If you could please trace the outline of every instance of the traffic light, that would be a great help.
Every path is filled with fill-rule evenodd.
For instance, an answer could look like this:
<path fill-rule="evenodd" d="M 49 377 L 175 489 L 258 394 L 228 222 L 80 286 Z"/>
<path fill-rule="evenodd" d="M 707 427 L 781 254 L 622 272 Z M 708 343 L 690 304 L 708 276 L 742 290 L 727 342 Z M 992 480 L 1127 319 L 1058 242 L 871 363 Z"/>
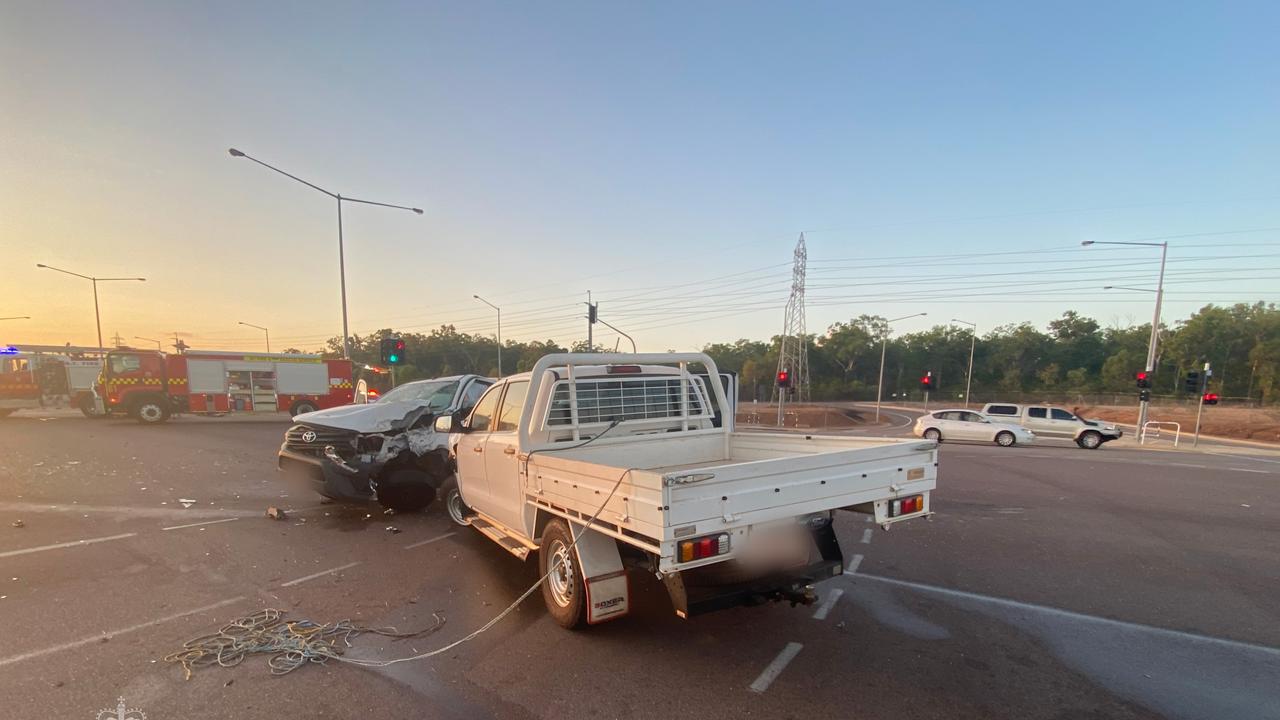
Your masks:
<path fill-rule="evenodd" d="M 399 365 L 404 363 L 406 345 L 404 340 L 398 337 L 386 337 L 381 339 L 380 346 L 381 364 L 386 365 Z"/>
<path fill-rule="evenodd" d="M 588 319 L 590 324 L 595 324 L 598 320 L 598 303 L 588 303 Z"/>
<path fill-rule="evenodd" d="M 934 389 L 934 380 L 931 371 L 928 371 L 925 375 L 921 377 L 920 384 L 921 389 L 925 391 L 929 391 Z"/>
<path fill-rule="evenodd" d="M 1137 371 L 1135 374 L 1136 386 L 1140 389 L 1146 389 L 1151 387 L 1151 380 L 1150 373 L 1146 371 Z"/>
<path fill-rule="evenodd" d="M 1150 390 L 1144 389 L 1139 392 L 1139 400 L 1142 402 L 1150 402 L 1151 394 Z"/>
<path fill-rule="evenodd" d="M 1207 393 L 1203 395 L 1202 401 L 1206 405 L 1214 405 L 1218 404 L 1219 400 L 1219 395 L 1215 393 Z"/>
<path fill-rule="evenodd" d="M 1187 372 L 1184 382 L 1184 387 L 1187 393 L 1199 393 L 1201 390 L 1200 379 L 1201 377 L 1199 372 L 1195 371 Z"/>
<path fill-rule="evenodd" d="M 791 381 L 789 371 L 785 369 L 777 371 L 776 383 L 779 388 L 789 388 L 791 385 Z"/>

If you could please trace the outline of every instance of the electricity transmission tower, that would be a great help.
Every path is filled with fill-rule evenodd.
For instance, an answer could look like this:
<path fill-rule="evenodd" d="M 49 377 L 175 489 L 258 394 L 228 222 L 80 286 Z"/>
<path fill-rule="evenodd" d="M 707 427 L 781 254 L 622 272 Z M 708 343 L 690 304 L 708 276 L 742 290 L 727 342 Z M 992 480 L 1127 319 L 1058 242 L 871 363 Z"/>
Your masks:
<path fill-rule="evenodd" d="M 784 404 L 789 393 L 795 401 L 804 402 L 809 400 L 809 373 L 807 351 L 808 341 L 805 323 L 805 283 L 807 256 L 804 234 L 801 233 L 795 249 L 791 293 L 785 311 L 784 325 L 781 341 L 776 389 L 778 394 L 778 426 L 782 426 L 784 417 Z"/>

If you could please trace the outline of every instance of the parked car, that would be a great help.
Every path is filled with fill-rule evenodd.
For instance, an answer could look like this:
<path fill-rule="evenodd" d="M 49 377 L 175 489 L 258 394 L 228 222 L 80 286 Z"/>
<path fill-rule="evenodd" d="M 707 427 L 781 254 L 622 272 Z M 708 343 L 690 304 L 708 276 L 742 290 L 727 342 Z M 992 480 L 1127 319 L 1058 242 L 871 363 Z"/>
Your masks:
<path fill-rule="evenodd" d="M 660 578 L 677 614 L 683 618 L 718 609 L 775 600 L 807 605 L 815 600 L 812 584 L 841 575 L 845 563 L 832 523 L 836 509 L 865 513 L 883 527 L 931 515 L 930 494 L 936 483 L 937 446 L 917 440 L 734 431 L 734 413 L 723 384 L 706 380 L 718 374 L 713 360 L 701 353 L 544 355 L 530 372 L 505 377 L 488 390 L 470 413 L 437 417 L 436 431 L 450 433 L 458 474 L 443 487 L 444 503 L 454 521 L 472 527 L 521 560 L 536 553 L 545 604 L 557 623 L 569 629 L 626 616 L 630 607 L 628 568 Z M 707 370 L 702 377 L 687 369 L 696 363 Z"/>
<path fill-rule="evenodd" d="M 1000 446 L 1009 447 L 1019 443 L 1031 443 L 1035 441 L 1035 434 L 1029 430 L 1016 424 L 999 421 L 974 411 L 961 409 L 943 409 L 918 417 L 912 432 L 917 436 L 936 441 L 949 440 L 969 440 L 993 442 Z"/>
<path fill-rule="evenodd" d="M 443 482 L 452 475 L 453 467 L 448 455 L 447 435 L 435 433 L 432 422 L 439 416 L 469 412 L 480 397 L 495 381 L 471 374 L 405 383 L 367 404 L 355 404 L 297 415 L 286 434 L 277 456 L 278 469 L 305 478 L 320 495 L 336 500 L 353 501 L 377 500 L 384 507 L 406 511 L 420 509 L 432 502 Z"/>
<path fill-rule="evenodd" d="M 1020 425 L 1042 437 L 1060 437 L 1074 440 L 1081 448 L 1096 449 L 1105 443 L 1121 438 L 1124 432 L 1112 423 L 1085 419 L 1065 409 L 1048 405 L 1024 405 L 1009 403 L 988 403 L 983 410 L 984 414 L 1000 422 Z"/>

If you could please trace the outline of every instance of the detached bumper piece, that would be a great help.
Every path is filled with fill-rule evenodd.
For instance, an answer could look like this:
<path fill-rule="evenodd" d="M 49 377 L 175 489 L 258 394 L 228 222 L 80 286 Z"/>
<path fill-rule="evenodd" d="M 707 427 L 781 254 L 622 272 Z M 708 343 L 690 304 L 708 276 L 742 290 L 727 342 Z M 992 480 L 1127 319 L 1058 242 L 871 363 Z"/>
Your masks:
<path fill-rule="evenodd" d="M 357 468 L 333 453 L 335 460 L 327 456 L 317 457 L 282 448 L 277 457 L 278 468 L 287 473 L 301 476 L 307 479 L 315 491 L 321 495 L 332 499 L 365 502 L 372 500 L 374 495 L 370 482 L 370 470 Z"/>

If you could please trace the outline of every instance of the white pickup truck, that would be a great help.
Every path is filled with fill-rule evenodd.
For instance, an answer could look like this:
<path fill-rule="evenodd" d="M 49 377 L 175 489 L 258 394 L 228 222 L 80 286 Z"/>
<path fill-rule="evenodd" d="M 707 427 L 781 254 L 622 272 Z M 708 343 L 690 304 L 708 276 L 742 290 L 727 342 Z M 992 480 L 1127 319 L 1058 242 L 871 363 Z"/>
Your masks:
<path fill-rule="evenodd" d="M 441 490 L 452 520 L 475 528 L 521 559 L 537 552 L 546 606 L 557 622 L 568 629 L 622 617 L 630 610 L 628 569 L 652 573 L 665 584 L 677 615 L 684 617 L 729 606 L 779 600 L 808 604 L 814 600 L 812 584 L 842 574 L 844 560 L 831 523 L 837 508 L 869 514 L 882 526 L 931 515 L 930 494 L 936 483 L 937 444 L 932 441 L 734 431 L 734 415 L 720 383 L 706 382 L 689 367 L 702 365 L 708 377 L 718 377 L 714 361 L 700 352 L 661 354 L 560 354 L 544 356 L 530 372 L 502 378 L 485 393 L 468 415 L 437 417 L 435 430 L 449 433 L 457 473 Z"/>

